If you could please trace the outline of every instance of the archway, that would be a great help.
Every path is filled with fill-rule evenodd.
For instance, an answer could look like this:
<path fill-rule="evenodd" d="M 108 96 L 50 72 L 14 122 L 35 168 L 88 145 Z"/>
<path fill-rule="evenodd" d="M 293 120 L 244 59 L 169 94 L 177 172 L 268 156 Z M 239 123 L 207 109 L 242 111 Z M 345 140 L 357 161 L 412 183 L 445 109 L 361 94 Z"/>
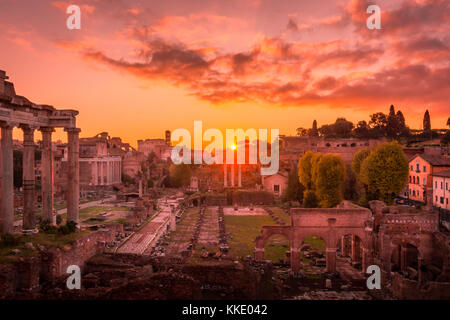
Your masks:
<path fill-rule="evenodd" d="M 300 251 L 301 251 L 300 257 L 302 268 L 302 270 L 306 273 L 307 277 L 315 277 L 319 276 L 326 270 L 327 264 L 326 249 L 327 247 L 325 239 L 321 236 L 315 234 L 311 234 L 304 237 L 301 243 Z"/>
<path fill-rule="evenodd" d="M 419 251 L 417 247 L 413 245 L 408 243 L 402 247 L 402 254 L 403 266 L 402 270 L 405 275 L 409 278 L 413 280 L 417 280 L 418 279 L 419 269 Z"/>
<path fill-rule="evenodd" d="M 360 271 L 362 271 L 363 265 L 363 257 L 364 253 L 363 246 L 363 242 L 361 238 L 357 235 L 353 234 L 346 234 L 341 237 L 340 241 L 337 242 L 337 246 L 341 257 L 347 258 L 351 265 Z"/>
<path fill-rule="evenodd" d="M 392 248 L 391 259 L 391 272 L 400 272 L 401 270 L 401 247 L 400 245 L 396 245 Z"/>
<path fill-rule="evenodd" d="M 286 265 L 290 264 L 290 242 L 286 235 L 282 234 L 274 234 L 267 238 L 264 247 L 264 259 L 272 261 L 273 264 L 277 264 Z"/>

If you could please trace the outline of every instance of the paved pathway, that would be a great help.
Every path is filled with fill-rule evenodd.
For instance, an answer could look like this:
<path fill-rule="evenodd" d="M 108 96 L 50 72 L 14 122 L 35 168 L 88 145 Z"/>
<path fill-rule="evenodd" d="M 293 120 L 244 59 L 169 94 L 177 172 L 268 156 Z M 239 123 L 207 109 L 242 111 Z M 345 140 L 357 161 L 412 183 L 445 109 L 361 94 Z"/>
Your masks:
<path fill-rule="evenodd" d="M 160 204 L 161 210 L 158 215 L 154 218 L 138 231 L 131 236 L 117 251 L 119 253 L 133 254 L 137 254 L 142 255 L 146 250 L 152 246 L 154 246 L 159 238 L 165 231 L 170 222 L 170 218 L 171 212 L 170 204 L 164 204 Z"/>

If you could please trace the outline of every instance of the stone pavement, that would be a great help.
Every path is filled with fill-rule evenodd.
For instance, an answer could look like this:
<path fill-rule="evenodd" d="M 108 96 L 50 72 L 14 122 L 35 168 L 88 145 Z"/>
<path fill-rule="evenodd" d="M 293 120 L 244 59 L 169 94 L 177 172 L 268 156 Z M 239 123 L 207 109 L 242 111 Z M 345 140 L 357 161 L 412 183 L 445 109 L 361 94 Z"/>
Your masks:
<path fill-rule="evenodd" d="M 158 215 L 154 218 L 138 231 L 131 236 L 117 251 L 117 253 L 136 254 L 143 255 L 146 250 L 151 247 L 154 246 L 162 234 L 166 232 L 170 222 L 171 208 L 168 206 L 163 205 L 161 210 Z"/>

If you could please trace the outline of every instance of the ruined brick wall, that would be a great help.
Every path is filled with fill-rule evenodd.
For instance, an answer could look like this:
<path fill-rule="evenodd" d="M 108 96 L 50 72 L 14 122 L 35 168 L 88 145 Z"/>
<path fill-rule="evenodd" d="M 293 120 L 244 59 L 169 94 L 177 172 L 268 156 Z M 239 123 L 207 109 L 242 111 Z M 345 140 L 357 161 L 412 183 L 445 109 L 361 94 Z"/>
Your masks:
<path fill-rule="evenodd" d="M 418 281 L 407 279 L 396 273 L 393 277 L 392 282 L 391 291 L 394 296 L 399 299 L 410 300 L 414 300 L 418 299 L 423 300 L 444 300 L 450 299 L 450 282 L 427 282 L 427 286 L 423 288 L 419 288 Z"/>
<path fill-rule="evenodd" d="M 17 291 L 31 291 L 38 290 L 40 285 L 45 282 L 51 282 L 60 277 L 66 275 L 67 267 L 71 265 L 77 265 L 83 270 L 87 260 L 98 254 L 103 253 L 106 243 L 114 240 L 117 233 L 123 234 L 123 226 L 119 224 L 108 225 L 108 229 L 94 232 L 88 234 L 75 241 L 72 246 L 68 246 L 62 249 L 54 248 L 43 250 L 28 258 L 19 258 L 16 262 L 0 265 L 0 299 L 11 298 L 15 295 Z"/>

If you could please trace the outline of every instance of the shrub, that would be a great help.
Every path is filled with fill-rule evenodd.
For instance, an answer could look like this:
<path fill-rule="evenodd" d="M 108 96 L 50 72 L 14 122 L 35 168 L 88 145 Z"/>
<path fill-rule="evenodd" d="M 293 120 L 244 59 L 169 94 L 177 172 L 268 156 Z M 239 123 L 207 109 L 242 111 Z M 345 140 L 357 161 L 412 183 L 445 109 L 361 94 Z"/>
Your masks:
<path fill-rule="evenodd" d="M 56 223 L 58 226 L 61 225 L 61 224 L 63 220 L 62 216 L 61 215 L 57 215 L 56 218 Z"/>
<path fill-rule="evenodd" d="M 12 247 L 18 245 L 20 241 L 19 237 L 13 235 L 8 233 L 5 234 L 0 236 L 0 247 Z"/>
<path fill-rule="evenodd" d="M 316 194 L 311 190 L 307 190 L 304 192 L 303 201 L 303 207 L 306 208 L 317 208 L 318 206 L 318 200 Z"/>

